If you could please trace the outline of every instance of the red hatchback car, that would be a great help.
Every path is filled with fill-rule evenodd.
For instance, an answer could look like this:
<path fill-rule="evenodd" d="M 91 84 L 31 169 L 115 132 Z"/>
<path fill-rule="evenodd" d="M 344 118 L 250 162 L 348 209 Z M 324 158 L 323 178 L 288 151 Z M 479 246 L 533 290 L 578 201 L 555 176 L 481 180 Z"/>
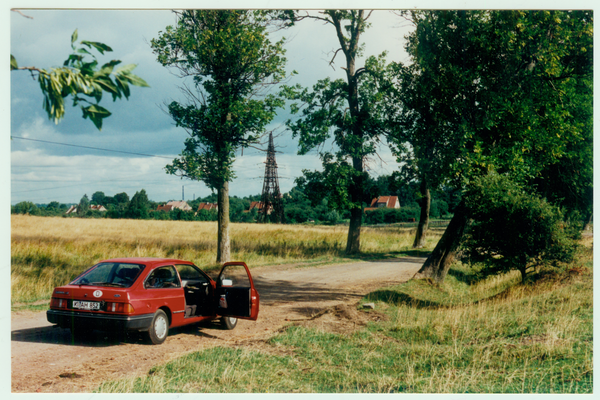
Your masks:
<path fill-rule="evenodd" d="M 54 289 L 47 317 L 49 322 L 71 330 L 72 335 L 83 334 L 94 329 L 116 331 L 134 330 L 147 332 L 152 343 L 161 344 L 167 337 L 169 328 L 220 318 L 224 328 L 232 329 L 236 326 L 238 318 L 256 320 L 259 312 L 259 297 L 247 265 L 243 262 L 229 262 L 224 264 L 216 281 L 212 279 L 191 262 L 174 259 L 146 258 L 122 258 L 102 261 L 85 271 L 69 284 Z"/>

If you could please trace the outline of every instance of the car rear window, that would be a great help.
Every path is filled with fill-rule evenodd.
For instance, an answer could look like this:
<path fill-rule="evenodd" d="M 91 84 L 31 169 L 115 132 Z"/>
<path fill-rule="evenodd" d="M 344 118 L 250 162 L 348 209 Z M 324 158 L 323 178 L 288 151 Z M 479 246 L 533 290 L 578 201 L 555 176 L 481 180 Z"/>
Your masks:
<path fill-rule="evenodd" d="M 141 264 L 119 263 L 99 263 L 82 274 L 74 280 L 71 284 L 76 285 L 112 286 L 115 287 L 129 287 L 133 284 L 145 266 Z"/>

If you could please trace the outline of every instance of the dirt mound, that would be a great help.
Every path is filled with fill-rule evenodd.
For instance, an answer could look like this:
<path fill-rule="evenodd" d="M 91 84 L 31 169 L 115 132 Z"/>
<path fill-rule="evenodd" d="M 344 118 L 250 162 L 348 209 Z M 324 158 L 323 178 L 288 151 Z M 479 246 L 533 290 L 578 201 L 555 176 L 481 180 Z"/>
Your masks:
<path fill-rule="evenodd" d="M 328 332 L 339 334 L 346 334 L 366 325 L 370 322 L 384 321 L 388 319 L 386 315 L 380 312 L 373 310 L 369 310 L 357 309 L 357 304 L 340 304 L 323 310 L 315 315 L 310 319 L 294 321 L 294 325 L 317 329 Z"/>

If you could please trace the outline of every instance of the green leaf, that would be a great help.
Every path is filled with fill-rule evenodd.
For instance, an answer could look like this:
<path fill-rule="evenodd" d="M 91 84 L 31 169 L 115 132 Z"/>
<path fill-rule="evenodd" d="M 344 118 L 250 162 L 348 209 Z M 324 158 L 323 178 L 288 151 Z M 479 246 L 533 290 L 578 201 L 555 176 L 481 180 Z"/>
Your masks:
<path fill-rule="evenodd" d="M 120 92 L 117 86 L 113 83 L 111 79 L 107 77 L 102 77 L 95 80 L 95 83 L 99 85 L 103 90 L 108 92 L 112 94 L 113 96 L 113 101 L 117 99 L 115 98 L 120 98 L 121 96 Z"/>
<path fill-rule="evenodd" d="M 135 86 L 142 87 L 150 87 L 146 82 L 145 80 L 138 76 L 134 74 L 128 73 L 124 74 L 120 74 L 119 76 L 120 76 L 126 81 L 130 83 Z"/>
<path fill-rule="evenodd" d="M 115 65 L 117 65 L 122 62 L 119 60 L 113 60 L 108 63 L 104 64 L 101 68 L 95 75 L 96 76 L 105 75 L 107 76 L 111 74 L 113 70 Z"/>
<path fill-rule="evenodd" d="M 122 66 L 115 70 L 115 74 L 119 74 L 120 73 L 125 74 L 129 73 L 138 66 L 136 65 L 138 64 L 128 64 L 123 66 Z"/>
<path fill-rule="evenodd" d="M 122 80 L 120 76 L 116 74 L 115 79 L 117 87 L 121 90 L 121 91 L 128 100 L 130 93 L 130 91 L 129 86 L 127 82 Z"/>
<path fill-rule="evenodd" d="M 83 118 L 86 119 L 89 117 L 99 131 L 100 129 L 101 131 L 103 119 L 111 115 L 109 111 L 102 107 L 98 105 L 92 105 L 88 107 L 82 107 L 83 114 Z"/>
<path fill-rule="evenodd" d="M 93 47 L 97 49 L 103 56 L 105 51 L 110 52 L 112 52 L 112 48 L 105 44 L 99 42 L 83 41 L 80 43 L 89 47 L 89 48 Z"/>
<path fill-rule="evenodd" d="M 77 48 L 77 53 L 87 54 L 89 55 L 93 55 L 90 52 L 83 48 L 79 48 L 78 50 Z"/>
<path fill-rule="evenodd" d="M 11 53 L 11 57 L 10 66 L 11 71 L 17 69 L 18 69 L 18 65 L 16 60 L 14 56 Z"/>
<path fill-rule="evenodd" d="M 77 40 L 78 36 L 78 30 L 76 29 L 73 33 L 71 37 L 71 43 L 73 46 L 73 43 Z"/>

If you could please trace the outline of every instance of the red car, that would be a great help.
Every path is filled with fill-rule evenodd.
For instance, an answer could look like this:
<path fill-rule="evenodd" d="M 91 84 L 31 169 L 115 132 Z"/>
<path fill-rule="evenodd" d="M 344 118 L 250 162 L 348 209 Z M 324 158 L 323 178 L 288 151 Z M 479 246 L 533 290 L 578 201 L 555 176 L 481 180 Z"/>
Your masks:
<path fill-rule="evenodd" d="M 49 322 L 71 330 L 72 335 L 83 334 L 93 329 L 106 330 L 134 330 L 147 332 L 152 343 L 160 344 L 166 340 L 169 328 L 220 318 L 225 329 L 234 329 L 238 318 L 256 320 L 259 312 L 259 297 L 247 265 L 243 262 L 229 262 L 224 264 L 216 281 L 212 279 L 191 262 L 173 259 L 145 258 L 121 258 L 102 261 L 85 271 L 69 284 L 54 289 L 47 317 Z"/>

